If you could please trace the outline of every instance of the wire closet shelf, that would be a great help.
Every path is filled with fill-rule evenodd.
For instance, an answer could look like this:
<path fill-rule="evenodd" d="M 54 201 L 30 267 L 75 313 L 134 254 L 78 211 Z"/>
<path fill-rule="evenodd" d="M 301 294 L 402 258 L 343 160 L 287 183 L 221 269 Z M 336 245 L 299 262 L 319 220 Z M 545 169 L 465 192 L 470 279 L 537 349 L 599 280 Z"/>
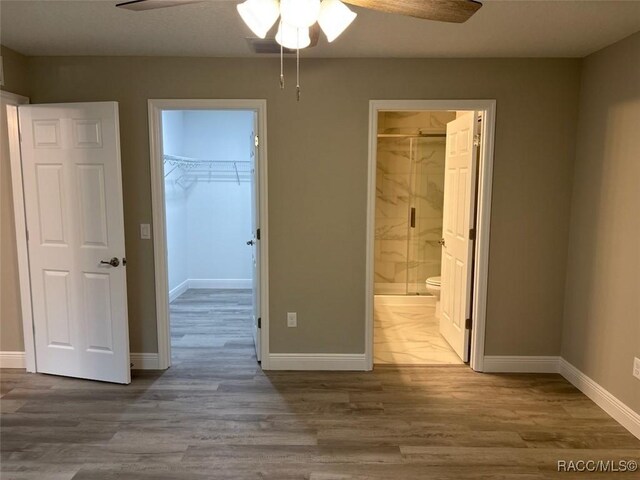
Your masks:
<path fill-rule="evenodd" d="M 199 159 L 181 156 L 165 154 L 163 155 L 165 168 L 164 168 L 166 180 L 174 171 L 179 170 L 179 174 L 175 178 L 175 183 L 180 186 L 186 189 L 198 182 L 235 182 L 239 183 L 251 181 L 252 173 L 252 161 L 219 160 Z"/>

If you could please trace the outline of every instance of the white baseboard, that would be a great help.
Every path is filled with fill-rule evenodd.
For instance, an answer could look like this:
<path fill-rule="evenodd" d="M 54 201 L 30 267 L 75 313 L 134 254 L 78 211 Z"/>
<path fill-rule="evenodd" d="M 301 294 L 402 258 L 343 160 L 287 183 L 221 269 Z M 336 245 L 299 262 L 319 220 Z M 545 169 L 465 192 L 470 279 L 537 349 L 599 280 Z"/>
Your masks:
<path fill-rule="evenodd" d="M 483 372 L 501 373 L 559 373 L 614 419 L 638 438 L 640 438 L 640 415 L 633 410 L 596 382 L 564 359 L 558 356 L 484 356 Z"/>
<path fill-rule="evenodd" d="M 188 282 L 189 288 L 198 289 L 248 289 L 252 288 L 252 278 L 247 279 L 189 279 Z"/>
<path fill-rule="evenodd" d="M 252 279 L 187 279 L 169 291 L 169 302 L 172 302 L 189 289 L 251 289 L 253 285 Z"/>
<path fill-rule="evenodd" d="M 561 357 L 555 356 L 484 356 L 484 372 L 500 373 L 559 373 L 607 413 L 640 440 L 640 415 L 634 411 L 599 384 Z M 365 354 L 305 354 L 271 353 L 268 360 L 269 370 L 336 370 L 367 371 Z M 158 353 L 130 353 L 130 359 L 133 370 L 154 370 L 159 369 Z M 25 368 L 25 352 L 4 351 L 0 353 L 0 368 Z"/>
<path fill-rule="evenodd" d="M 187 279 L 169 291 L 169 302 L 173 301 L 189 289 L 189 280 Z"/>
<path fill-rule="evenodd" d="M 492 356 L 484 355 L 483 371 L 491 373 L 558 373 L 560 356 Z"/>
<path fill-rule="evenodd" d="M 130 362 L 133 364 L 132 369 L 138 370 L 145 369 L 159 369 L 158 354 L 156 353 L 130 353 Z M 25 360 L 25 352 L 17 352 L 5 351 L 0 353 L 0 368 L 11 368 L 24 369 L 26 365 Z"/>
<path fill-rule="evenodd" d="M 130 353 L 130 361 L 132 365 L 132 370 L 155 370 L 159 369 L 159 359 L 157 353 Z"/>
<path fill-rule="evenodd" d="M 25 352 L 7 351 L 0 351 L 0 368 L 13 368 L 22 369 L 26 368 Z"/>
<path fill-rule="evenodd" d="M 435 296 L 426 294 L 424 295 L 374 295 L 374 306 L 431 306 L 435 307 L 437 300 Z"/>
<path fill-rule="evenodd" d="M 596 382 L 563 358 L 559 359 L 559 373 L 613 418 L 628 430 L 635 436 L 640 439 L 640 414 L 637 413 Z"/>
<path fill-rule="evenodd" d="M 406 295 L 407 289 L 414 292 L 418 292 L 422 295 L 428 294 L 427 293 L 425 281 L 417 283 L 380 283 L 376 282 L 374 285 L 374 295 Z"/>
<path fill-rule="evenodd" d="M 365 354 L 308 354 L 270 353 L 268 360 L 268 370 L 322 370 L 329 371 L 333 370 L 352 371 L 366 371 L 367 369 Z"/>

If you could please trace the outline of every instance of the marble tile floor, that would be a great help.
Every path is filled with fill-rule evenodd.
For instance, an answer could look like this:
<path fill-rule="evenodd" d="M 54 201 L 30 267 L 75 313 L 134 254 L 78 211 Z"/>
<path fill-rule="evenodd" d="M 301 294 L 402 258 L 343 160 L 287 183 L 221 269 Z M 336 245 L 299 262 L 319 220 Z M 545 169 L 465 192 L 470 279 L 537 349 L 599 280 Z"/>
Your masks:
<path fill-rule="evenodd" d="M 463 363 L 439 332 L 439 321 L 435 314 L 435 303 L 427 305 L 385 305 L 378 301 L 374 301 L 374 364 L 401 365 L 459 365 Z"/>

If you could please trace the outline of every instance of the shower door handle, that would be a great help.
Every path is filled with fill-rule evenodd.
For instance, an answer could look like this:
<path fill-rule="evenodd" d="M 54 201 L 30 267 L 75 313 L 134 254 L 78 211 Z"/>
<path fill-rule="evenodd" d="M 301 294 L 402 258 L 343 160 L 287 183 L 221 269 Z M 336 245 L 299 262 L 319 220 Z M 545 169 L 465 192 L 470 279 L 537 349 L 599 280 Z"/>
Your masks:
<path fill-rule="evenodd" d="M 416 211 L 415 207 L 411 207 L 410 212 L 410 224 L 411 228 L 415 228 L 416 212 Z"/>

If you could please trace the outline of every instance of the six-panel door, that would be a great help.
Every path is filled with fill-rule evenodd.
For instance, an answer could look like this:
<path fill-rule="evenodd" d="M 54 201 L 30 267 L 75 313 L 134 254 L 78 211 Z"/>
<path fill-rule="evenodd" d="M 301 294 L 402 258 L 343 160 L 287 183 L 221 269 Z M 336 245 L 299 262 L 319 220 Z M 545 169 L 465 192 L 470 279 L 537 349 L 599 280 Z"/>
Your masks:
<path fill-rule="evenodd" d="M 123 210 L 118 117 L 118 104 L 113 102 L 23 106 L 19 108 L 24 189 L 35 335 L 37 372 L 122 383 L 130 383 L 130 373 Z"/>
<path fill-rule="evenodd" d="M 477 128 L 477 112 L 468 112 L 447 124 L 445 168 L 445 183 L 443 213 L 443 239 L 441 271 L 441 301 L 440 332 L 462 360 L 466 362 L 469 358 L 469 332 L 465 324 L 470 314 L 470 307 L 472 276 L 472 256 L 473 242 L 470 238 L 470 233 L 474 220 L 476 177 L 476 155 L 477 149 L 474 145 L 474 138 Z"/>

